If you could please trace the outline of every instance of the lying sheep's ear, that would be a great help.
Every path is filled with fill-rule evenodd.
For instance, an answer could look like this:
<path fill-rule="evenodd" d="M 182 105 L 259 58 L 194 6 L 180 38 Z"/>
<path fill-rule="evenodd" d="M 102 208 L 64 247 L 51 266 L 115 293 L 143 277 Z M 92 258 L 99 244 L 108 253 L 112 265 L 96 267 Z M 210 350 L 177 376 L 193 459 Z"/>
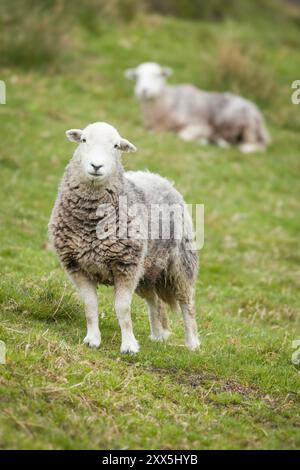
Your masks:
<path fill-rule="evenodd" d="M 71 130 L 67 130 L 66 133 L 67 138 L 72 142 L 74 142 L 79 143 L 81 139 L 82 133 L 83 131 L 80 129 L 69 129 Z"/>
<path fill-rule="evenodd" d="M 137 69 L 131 68 L 125 70 L 125 77 L 128 79 L 136 79 L 137 75 L 136 70 Z"/>
<path fill-rule="evenodd" d="M 162 67 L 162 74 L 164 77 L 168 77 L 168 76 L 172 75 L 173 71 L 170 67 Z"/>
<path fill-rule="evenodd" d="M 130 142 L 127 140 L 123 138 L 121 138 L 119 146 L 119 149 L 123 152 L 136 152 L 137 148 Z"/>

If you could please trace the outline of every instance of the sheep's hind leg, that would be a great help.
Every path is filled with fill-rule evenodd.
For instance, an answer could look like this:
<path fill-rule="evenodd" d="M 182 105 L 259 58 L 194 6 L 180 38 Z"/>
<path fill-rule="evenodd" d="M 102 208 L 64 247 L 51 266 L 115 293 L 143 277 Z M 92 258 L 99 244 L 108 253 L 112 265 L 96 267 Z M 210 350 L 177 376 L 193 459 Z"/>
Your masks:
<path fill-rule="evenodd" d="M 200 345 L 200 341 L 198 336 L 197 327 L 195 316 L 194 302 L 192 292 L 190 298 L 188 302 L 180 302 L 180 306 L 181 308 L 184 321 L 185 329 L 186 344 L 189 349 L 193 351 L 198 349 Z"/>
<path fill-rule="evenodd" d="M 246 154 L 247 153 L 259 152 L 265 150 L 265 145 L 262 143 L 258 142 L 257 138 L 256 131 L 253 127 L 249 126 L 245 129 L 244 129 L 242 142 L 240 143 L 239 148 L 241 152 Z"/>
<path fill-rule="evenodd" d="M 241 144 L 240 144 L 239 148 L 241 152 L 245 154 L 249 153 L 260 152 L 265 150 L 265 146 L 263 144 L 255 143 L 251 143 L 245 142 Z"/>
<path fill-rule="evenodd" d="M 155 341 L 163 341 L 167 340 L 171 333 L 168 329 L 168 325 L 165 307 L 163 303 L 154 292 L 146 297 L 148 309 L 150 323 L 151 333 L 150 338 Z"/>
<path fill-rule="evenodd" d="M 122 340 L 121 345 L 121 353 L 137 353 L 139 350 L 139 345 L 134 335 L 133 330 L 131 316 L 131 305 L 134 288 L 133 286 L 130 286 L 125 282 L 120 281 L 115 283 L 115 308 L 121 331 Z"/>
<path fill-rule="evenodd" d="M 84 303 L 85 307 L 85 313 L 87 324 L 87 334 L 83 341 L 86 344 L 91 347 L 99 347 L 101 342 L 101 336 L 99 328 L 98 319 L 98 301 L 96 287 L 96 283 L 92 282 L 91 280 L 81 273 L 69 273 L 70 278 L 74 284 L 80 296 Z"/>

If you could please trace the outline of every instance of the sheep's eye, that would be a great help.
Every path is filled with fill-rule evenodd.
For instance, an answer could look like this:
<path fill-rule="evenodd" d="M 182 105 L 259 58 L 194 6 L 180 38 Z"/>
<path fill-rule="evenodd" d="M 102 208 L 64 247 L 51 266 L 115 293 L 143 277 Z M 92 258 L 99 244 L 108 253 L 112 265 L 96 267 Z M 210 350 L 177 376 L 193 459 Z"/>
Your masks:
<path fill-rule="evenodd" d="M 114 148 L 118 149 L 120 147 L 118 146 L 120 145 L 116 144 L 115 143 Z"/>
<path fill-rule="evenodd" d="M 81 142 L 85 143 L 86 142 L 86 138 L 82 138 L 81 141 Z"/>

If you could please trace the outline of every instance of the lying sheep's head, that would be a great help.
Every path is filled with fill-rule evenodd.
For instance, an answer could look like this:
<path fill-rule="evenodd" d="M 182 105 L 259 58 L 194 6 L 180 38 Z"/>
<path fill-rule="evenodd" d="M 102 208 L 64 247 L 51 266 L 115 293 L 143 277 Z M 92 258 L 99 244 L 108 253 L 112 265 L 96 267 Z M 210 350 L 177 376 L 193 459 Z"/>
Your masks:
<path fill-rule="evenodd" d="M 166 78 L 173 73 L 171 69 L 167 67 L 163 67 L 156 63 L 147 62 L 147 63 L 140 64 L 137 68 L 133 69 L 126 69 L 125 74 L 126 78 L 136 80 L 135 89 L 135 94 L 138 99 L 143 100 L 149 100 L 157 97 L 162 91 L 164 87 L 166 82 Z"/>
<path fill-rule="evenodd" d="M 88 180 L 102 184 L 106 182 L 108 178 L 116 174 L 119 168 L 119 161 L 121 152 L 132 152 L 136 151 L 136 147 L 127 140 L 121 137 L 116 129 L 112 126 L 103 122 L 99 122 L 88 125 L 85 129 L 71 129 L 65 132 L 70 141 L 78 143 L 77 149 L 75 153 L 75 157 L 80 163 L 81 175 L 84 180 Z"/>

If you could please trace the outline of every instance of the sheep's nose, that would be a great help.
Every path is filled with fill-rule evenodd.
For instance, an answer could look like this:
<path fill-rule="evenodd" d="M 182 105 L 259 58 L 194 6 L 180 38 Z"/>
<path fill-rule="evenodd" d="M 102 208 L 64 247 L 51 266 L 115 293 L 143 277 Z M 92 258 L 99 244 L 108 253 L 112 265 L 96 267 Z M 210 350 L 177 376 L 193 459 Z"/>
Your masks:
<path fill-rule="evenodd" d="M 95 171 L 96 173 L 101 167 L 102 169 L 103 165 L 96 165 L 92 163 L 91 164 L 91 165 Z"/>

